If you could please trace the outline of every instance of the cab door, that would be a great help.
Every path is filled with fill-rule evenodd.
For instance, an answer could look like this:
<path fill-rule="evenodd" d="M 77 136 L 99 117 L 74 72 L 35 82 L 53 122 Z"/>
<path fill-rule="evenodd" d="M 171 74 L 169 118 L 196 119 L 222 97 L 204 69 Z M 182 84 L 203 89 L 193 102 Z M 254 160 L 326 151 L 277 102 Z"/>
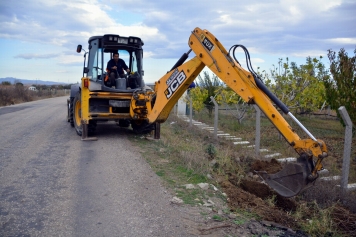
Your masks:
<path fill-rule="evenodd" d="M 87 74 L 90 79 L 91 80 L 97 82 L 95 81 L 101 80 L 101 77 L 104 71 L 103 68 L 103 60 L 102 49 L 99 44 L 100 43 L 99 39 L 94 39 L 96 40 L 91 41 L 89 46 L 90 50 L 89 51 L 88 68 L 88 72 Z"/>

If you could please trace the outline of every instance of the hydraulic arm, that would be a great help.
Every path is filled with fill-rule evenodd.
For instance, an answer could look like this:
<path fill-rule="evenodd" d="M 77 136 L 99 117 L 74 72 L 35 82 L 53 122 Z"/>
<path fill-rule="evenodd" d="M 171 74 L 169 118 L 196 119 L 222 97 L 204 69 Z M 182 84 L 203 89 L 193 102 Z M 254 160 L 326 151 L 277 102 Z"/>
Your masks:
<path fill-rule="evenodd" d="M 308 186 L 318 177 L 317 171 L 322 169 L 322 161 L 327 155 L 327 149 L 325 144 L 322 140 L 318 140 L 293 116 L 285 105 L 269 91 L 258 76 L 250 66 L 248 50 L 241 46 L 245 51 L 249 71 L 242 68 L 234 56 L 227 51 L 213 34 L 206 30 L 195 28 L 189 39 L 188 44 L 191 49 L 188 53 L 184 54 L 172 69 L 172 70 L 155 83 L 155 89 L 153 94 L 142 93 L 138 93 L 132 101 L 132 105 L 130 113 L 132 117 L 145 117 L 149 123 L 158 122 L 164 122 L 175 104 L 193 81 L 203 69 L 206 66 L 218 76 L 223 82 L 237 93 L 249 104 L 256 104 L 264 113 L 280 132 L 300 156 L 297 163 L 286 165 L 284 169 L 278 173 L 269 175 L 260 171 L 259 175 L 274 189 L 283 196 L 290 197 L 295 195 Z M 301 139 L 274 106 L 273 103 L 279 107 L 283 112 L 291 117 L 308 135 L 310 139 Z M 185 63 L 183 63 L 190 51 L 194 52 L 196 56 Z M 238 45 L 232 47 L 233 54 Z"/>

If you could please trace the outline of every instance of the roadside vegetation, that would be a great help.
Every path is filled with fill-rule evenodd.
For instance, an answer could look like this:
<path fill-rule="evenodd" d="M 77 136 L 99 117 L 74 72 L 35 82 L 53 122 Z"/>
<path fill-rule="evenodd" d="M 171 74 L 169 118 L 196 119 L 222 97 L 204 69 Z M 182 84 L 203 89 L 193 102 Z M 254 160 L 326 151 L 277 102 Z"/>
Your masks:
<path fill-rule="evenodd" d="M 5 81 L 0 84 L 0 106 L 14 105 L 15 104 L 32 101 L 42 99 L 54 97 L 63 96 L 69 93 L 70 89 L 70 85 L 50 85 L 52 86 L 44 85 L 32 85 L 32 89 L 31 87 L 15 81 L 14 85 L 10 83 L 12 82 Z"/>
<path fill-rule="evenodd" d="M 304 65 L 298 65 L 294 62 L 290 62 L 287 57 L 284 61 L 281 57 L 278 62 L 278 66 L 274 65 L 270 72 L 263 71 L 258 73 L 260 78 L 273 93 L 288 107 L 290 111 L 296 114 L 311 114 L 318 110 L 328 107 L 336 112 L 340 119 L 337 109 L 341 106 L 345 106 L 353 123 L 356 124 L 356 55 L 356 48 L 353 56 L 349 56 L 343 48 L 337 53 L 331 50 L 328 51 L 328 56 L 330 63 L 330 69 L 327 69 L 321 61 L 322 57 L 316 58 L 307 57 Z M 199 75 L 196 83 L 197 87 L 189 91 L 193 101 L 193 108 L 199 112 L 205 107 L 211 115 L 213 108 L 210 97 L 213 96 L 219 105 L 236 106 L 239 111 L 236 117 L 240 123 L 245 113 L 246 105 L 239 96 L 218 79 L 216 75 L 211 75 L 207 72 L 203 72 L 203 77 Z"/>
<path fill-rule="evenodd" d="M 225 212 L 236 214 L 238 218 L 231 220 L 224 220 L 237 225 L 252 219 L 270 221 L 295 230 L 299 230 L 311 236 L 356 236 L 356 215 L 355 192 L 351 192 L 342 197 L 339 188 L 337 187 L 338 181 L 332 182 L 323 182 L 319 181 L 312 187 L 296 197 L 288 199 L 282 197 L 272 191 L 253 174 L 253 165 L 265 165 L 266 169 L 275 167 L 275 159 L 262 164 L 252 149 L 232 145 L 232 142 L 223 139 L 215 140 L 210 132 L 200 129 L 195 126 L 189 127 L 188 123 L 172 115 L 161 126 L 161 140 L 147 139 L 143 136 L 136 136 L 131 139 L 143 150 L 142 155 L 146 158 L 157 175 L 161 177 L 174 196 L 181 198 L 188 205 L 201 206 L 206 199 L 210 197 L 220 198 L 227 206 Z M 185 184 L 196 184 L 206 182 L 215 185 L 220 191 L 214 192 L 211 188 L 207 191 L 184 189 Z M 237 134 L 241 131 L 240 137 L 253 132 L 254 126 L 243 125 L 238 128 Z M 284 141 L 276 139 L 276 143 L 285 151 L 287 145 Z M 333 119 L 328 124 L 338 127 L 342 127 L 337 120 Z M 328 164 L 340 165 L 332 156 Z M 339 139 L 343 135 L 335 133 L 335 140 Z M 217 220 L 220 216 L 216 213 L 211 217 Z M 355 169 L 351 169 L 351 175 L 355 178 Z M 204 111 L 204 113 L 208 116 L 208 111 Z M 309 125 L 308 120 L 304 124 Z M 352 161 L 354 166 L 356 161 Z"/>
<path fill-rule="evenodd" d="M 228 204 L 228 211 L 240 215 L 244 214 L 242 220 L 236 219 L 231 222 L 238 225 L 240 221 L 252 218 L 256 220 L 265 220 L 277 223 L 295 230 L 300 230 L 310 236 L 356 236 L 356 192 L 353 191 L 343 195 L 337 185 L 339 181 L 324 182 L 318 179 L 314 186 L 295 197 L 287 199 L 280 196 L 260 181 L 259 177 L 253 173 L 257 166 L 273 174 L 281 165 L 275 160 L 265 161 L 255 154 L 253 149 L 232 145 L 232 142 L 222 139 L 215 140 L 211 132 L 192 127 L 172 114 L 166 123 L 161 125 L 161 140 L 157 141 L 146 140 L 143 136 L 134 138 L 146 150 L 143 154 L 156 172 L 172 190 L 173 194 L 183 198 L 185 204 L 200 206 L 204 192 L 187 190 L 181 187 L 188 183 L 210 182 L 227 194 L 220 197 Z M 260 71 L 261 79 L 289 108 L 313 135 L 325 141 L 328 146 L 329 155 L 324 161 L 324 167 L 329 170 L 330 175 L 339 175 L 341 171 L 344 142 L 344 128 L 337 112 L 339 106 L 345 106 L 355 124 L 356 101 L 355 96 L 355 68 L 356 50 L 354 57 L 349 57 L 343 49 L 337 54 L 330 50 L 328 55 L 331 65 L 331 70 L 326 69 L 320 59 L 307 57 L 305 64 L 299 66 L 288 60 L 279 59 L 278 65 L 269 73 Z M 255 113 L 253 107 L 246 105 L 237 94 L 227 87 L 214 75 L 204 72 L 196 82 L 197 87 L 189 91 L 193 104 L 194 111 L 193 119 L 210 125 L 214 124 L 213 108 L 210 96 L 214 98 L 224 110 L 219 111 L 218 127 L 225 132 L 242 138 L 254 145 L 255 133 Z M 268 119 L 261 117 L 261 148 L 281 153 L 285 157 L 296 157 L 296 153 L 285 141 Z M 352 143 L 351 165 L 349 179 L 349 183 L 356 183 L 356 139 L 354 135 Z M 307 137 L 287 116 L 286 119 L 302 138 Z M 217 213 L 212 218 L 218 221 L 221 217 Z"/>

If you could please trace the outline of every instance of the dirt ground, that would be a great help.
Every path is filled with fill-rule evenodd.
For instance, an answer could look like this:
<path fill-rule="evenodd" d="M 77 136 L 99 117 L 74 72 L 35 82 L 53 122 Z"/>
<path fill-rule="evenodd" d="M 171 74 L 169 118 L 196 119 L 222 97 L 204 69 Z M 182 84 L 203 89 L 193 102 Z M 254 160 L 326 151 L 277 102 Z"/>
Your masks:
<path fill-rule="evenodd" d="M 280 210 L 278 206 L 281 205 L 284 209 L 288 210 L 295 209 L 296 205 L 293 201 L 288 200 L 281 197 L 279 203 L 277 202 L 276 206 L 270 205 L 272 206 L 267 205 L 263 198 L 268 198 L 271 193 L 268 189 L 265 189 L 265 185 L 255 181 L 249 181 L 245 180 L 241 182 L 244 183 L 243 187 L 249 187 L 248 191 L 245 190 L 234 185 L 229 181 L 224 181 L 220 184 L 229 198 L 229 204 L 232 208 L 249 210 L 261 216 L 264 220 L 278 223 L 282 225 L 290 228 L 294 228 L 298 227 L 293 218 L 287 214 L 287 212 Z M 263 191 L 257 191 L 262 187 Z M 261 195 L 263 197 L 259 197 L 255 194 Z M 250 192 L 256 192 L 254 194 Z"/>
<path fill-rule="evenodd" d="M 277 236 L 300 237 L 309 236 L 298 229 L 300 228 L 292 216 L 288 215 L 288 211 L 294 211 L 297 204 L 292 200 L 278 196 L 276 198 L 276 204 L 268 205 L 264 199 L 271 198 L 275 193 L 270 190 L 268 186 L 258 181 L 244 179 L 238 183 L 237 177 L 231 174 L 228 180 L 224 177 L 216 177 L 223 192 L 227 193 L 228 201 L 228 205 L 231 211 L 238 216 L 232 217 L 228 214 L 221 213 L 219 214 L 225 221 L 219 221 L 204 217 L 201 214 L 202 212 L 208 215 L 213 216 L 217 209 L 221 209 L 216 198 L 214 201 L 217 206 L 211 210 L 207 209 L 203 210 L 199 208 L 195 210 L 196 207 L 191 207 L 186 210 L 187 215 L 185 221 L 186 226 L 189 226 L 190 233 L 200 236 Z M 252 164 L 252 169 L 264 169 L 273 172 L 277 172 L 282 168 L 279 163 L 274 161 L 270 162 L 259 161 Z M 238 213 L 243 213 L 240 217 Z M 245 215 L 250 216 L 246 219 Z"/>
<path fill-rule="evenodd" d="M 195 207 L 190 207 L 187 213 L 187 226 L 191 227 L 191 233 L 201 236 L 288 236 L 292 237 L 317 236 L 332 236 L 336 233 L 340 236 L 356 236 L 356 212 L 349 208 L 345 204 L 338 201 L 338 191 L 335 184 L 323 184 L 318 178 L 317 185 L 307 190 L 301 195 L 291 198 L 285 198 L 279 195 L 264 184 L 254 171 L 265 171 L 269 174 L 273 174 L 278 172 L 282 169 L 282 165 L 275 159 L 268 161 L 256 160 L 247 154 L 232 153 L 228 155 L 232 162 L 232 166 L 224 166 L 225 163 L 215 163 L 213 167 L 211 166 L 213 157 L 206 157 L 210 163 L 212 182 L 217 182 L 220 190 L 227 195 L 228 213 L 234 213 L 238 218 L 231 218 L 229 214 L 221 213 L 222 208 L 215 208 L 207 214 L 202 215 L 199 209 L 191 214 Z M 323 229 L 323 226 L 315 226 L 316 230 L 309 235 L 300 230 L 310 231 L 310 224 L 313 218 L 325 217 L 318 212 L 323 212 L 327 206 L 327 220 L 329 224 L 331 216 L 333 224 L 326 226 L 331 229 L 324 230 L 323 234 L 319 234 L 318 229 Z M 173 122 L 178 125 L 174 125 L 174 136 L 181 135 L 181 139 L 196 139 L 190 134 L 184 133 L 185 123 L 179 127 L 179 123 Z M 184 153 L 180 158 L 189 163 L 193 160 Z M 332 204 L 333 209 L 328 205 L 323 206 L 319 201 L 323 199 Z M 208 147 L 210 141 L 205 145 L 207 137 L 203 134 L 204 139 L 200 142 Z M 213 220 L 215 215 L 223 217 L 224 221 Z M 349 203 L 355 202 L 355 195 L 349 199 Z M 175 141 L 168 140 L 174 144 Z M 171 144 L 167 140 L 166 144 Z M 330 188 L 332 185 L 334 189 Z"/>
<path fill-rule="evenodd" d="M 287 227 L 281 225 L 277 223 L 268 221 L 260 221 L 252 219 L 247 221 L 242 221 L 238 223 L 239 218 L 237 216 L 234 224 L 227 214 L 224 221 L 220 221 L 209 218 L 203 217 L 201 213 L 203 211 L 207 214 L 213 215 L 212 210 L 204 209 L 196 207 L 190 207 L 188 208 L 182 208 L 184 219 L 184 224 L 190 234 L 197 236 L 217 237 L 224 236 L 237 236 L 241 237 L 260 236 L 273 236 L 296 237 L 307 237 L 307 235 L 299 231 L 295 231 Z"/>
<path fill-rule="evenodd" d="M 229 180 L 221 181 L 220 184 L 224 191 L 229 196 L 229 206 L 233 209 L 243 209 L 248 210 L 257 214 L 264 220 L 273 223 L 277 223 L 284 227 L 287 227 L 296 230 L 301 228 L 300 224 L 288 213 L 295 212 L 299 204 L 295 199 L 287 198 L 281 196 L 272 190 L 265 184 L 259 180 L 245 179 L 238 181 L 236 176 L 230 175 Z M 341 233 L 346 233 L 347 236 L 356 236 L 356 215 L 348 210 L 344 207 L 337 205 L 331 214 L 333 221 L 337 226 Z M 280 171 L 282 168 L 281 164 L 274 159 L 270 161 L 264 161 L 256 160 L 251 165 L 251 171 L 255 170 L 260 171 L 264 170 L 271 174 Z M 292 235 L 288 236 L 304 236 L 304 234 L 297 231 Z M 273 204 L 268 205 L 267 199 L 273 200 Z M 308 217 L 308 212 L 304 214 Z"/>

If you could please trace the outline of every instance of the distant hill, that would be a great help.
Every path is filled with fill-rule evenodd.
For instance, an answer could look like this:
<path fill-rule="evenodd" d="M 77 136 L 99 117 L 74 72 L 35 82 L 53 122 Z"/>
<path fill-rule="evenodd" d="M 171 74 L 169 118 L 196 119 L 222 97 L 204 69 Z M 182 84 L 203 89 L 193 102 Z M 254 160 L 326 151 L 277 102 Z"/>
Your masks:
<path fill-rule="evenodd" d="M 25 85 L 30 85 L 34 84 L 43 85 L 63 85 L 68 83 L 62 83 L 50 81 L 34 80 L 22 79 L 10 77 L 5 77 L 7 78 L 0 78 L 0 84 L 4 81 L 8 81 L 12 83 L 10 84 L 14 84 L 16 79 L 16 82 L 20 82 Z"/>

